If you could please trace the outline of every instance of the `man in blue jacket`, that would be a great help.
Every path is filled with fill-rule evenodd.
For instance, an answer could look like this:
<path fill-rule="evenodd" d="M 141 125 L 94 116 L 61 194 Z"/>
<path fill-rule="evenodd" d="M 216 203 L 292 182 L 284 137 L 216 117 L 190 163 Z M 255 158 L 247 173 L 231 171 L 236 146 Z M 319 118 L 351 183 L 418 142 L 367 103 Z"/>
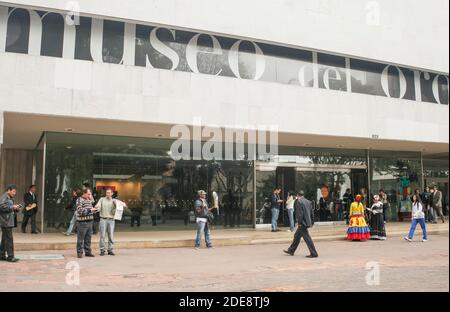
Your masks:
<path fill-rule="evenodd" d="M 2 231 L 2 236 L 0 248 L 0 261 L 16 262 L 19 260 L 14 257 L 13 235 L 12 231 L 14 226 L 14 220 L 15 212 L 19 212 L 21 205 L 14 204 L 14 198 L 17 192 L 17 189 L 15 185 L 9 185 L 6 191 L 0 198 L 0 224 Z"/>
<path fill-rule="evenodd" d="M 302 236 L 311 254 L 306 257 L 309 258 L 317 258 L 318 254 L 316 250 L 312 239 L 309 233 L 308 229 L 313 226 L 314 222 L 314 217 L 311 202 L 304 197 L 304 191 L 299 191 L 297 196 L 298 196 L 294 206 L 295 207 L 298 223 L 298 228 L 294 236 L 294 240 L 288 250 L 283 250 L 287 254 L 293 256 L 299 245 Z"/>

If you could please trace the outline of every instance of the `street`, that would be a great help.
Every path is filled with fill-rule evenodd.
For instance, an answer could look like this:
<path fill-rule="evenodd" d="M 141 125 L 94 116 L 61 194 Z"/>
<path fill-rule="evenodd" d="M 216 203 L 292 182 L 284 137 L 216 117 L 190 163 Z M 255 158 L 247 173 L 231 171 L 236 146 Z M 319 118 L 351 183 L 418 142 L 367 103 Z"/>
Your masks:
<path fill-rule="evenodd" d="M 389 237 L 386 242 L 374 241 L 363 242 L 327 241 L 315 243 L 320 257 L 316 259 L 304 258 L 308 253 L 304 242 L 300 244 L 300 249 L 294 257 L 284 255 L 282 251 L 288 245 L 278 244 L 220 247 L 211 250 L 203 249 L 197 251 L 192 248 L 134 249 L 116 250 L 116 256 L 111 256 L 77 259 L 74 250 L 60 251 L 18 252 L 17 256 L 24 257 L 50 255 L 63 255 L 65 259 L 45 260 L 23 260 L 16 264 L 0 262 L 0 291 L 192 291 L 199 292 L 222 291 L 353 291 L 357 292 L 366 291 L 449 291 L 449 234 L 432 235 L 427 243 L 423 243 L 417 231 L 414 243 L 405 242 L 401 237 Z"/>

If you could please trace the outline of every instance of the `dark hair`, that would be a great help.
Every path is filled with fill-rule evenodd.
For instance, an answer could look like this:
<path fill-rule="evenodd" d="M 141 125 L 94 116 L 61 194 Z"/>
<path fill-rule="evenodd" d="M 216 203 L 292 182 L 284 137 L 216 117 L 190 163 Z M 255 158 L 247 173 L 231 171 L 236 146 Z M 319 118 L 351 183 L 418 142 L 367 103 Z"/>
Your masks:
<path fill-rule="evenodd" d="M 305 191 L 301 190 L 297 192 L 297 195 L 300 196 L 304 196 L 304 192 Z"/>
<path fill-rule="evenodd" d="M 416 202 L 422 203 L 422 201 L 420 197 L 417 193 L 414 193 L 411 198 L 411 200 L 413 203 Z M 416 199 L 416 201 L 414 201 L 414 196 Z"/>
<path fill-rule="evenodd" d="M 36 186 L 37 185 L 34 184 L 30 185 L 30 186 L 28 190 L 31 190 L 31 188 L 36 187 Z"/>
<path fill-rule="evenodd" d="M 7 186 L 7 191 L 17 190 L 17 189 L 16 185 L 12 184 L 11 184 Z"/>
<path fill-rule="evenodd" d="M 91 192 L 91 189 L 87 188 L 86 187 L 83 191 L 83 194 L 88 194 L 86 193 Z"/>

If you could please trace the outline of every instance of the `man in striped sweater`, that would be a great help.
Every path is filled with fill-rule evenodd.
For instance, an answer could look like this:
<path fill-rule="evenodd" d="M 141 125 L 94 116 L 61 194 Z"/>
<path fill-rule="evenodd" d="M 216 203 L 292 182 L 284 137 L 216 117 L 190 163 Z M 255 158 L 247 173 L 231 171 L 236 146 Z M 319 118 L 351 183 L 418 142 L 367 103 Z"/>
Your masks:
<path fill-rule="evenodd" d="M 95 257 L 92 253 L 91 246 L 91 238 L 93 230 L 93 226 L 94 214 L 97 210 L 93 207 L 94 201 L 92 194 L 90 189 L 87 188 L 83 190 L 83 195 L 77 199 L 76 203 L 77 231 L 77 247 L 76 245 L 78 259 L 83 257 L 83 249 L 86 257 Z"/>

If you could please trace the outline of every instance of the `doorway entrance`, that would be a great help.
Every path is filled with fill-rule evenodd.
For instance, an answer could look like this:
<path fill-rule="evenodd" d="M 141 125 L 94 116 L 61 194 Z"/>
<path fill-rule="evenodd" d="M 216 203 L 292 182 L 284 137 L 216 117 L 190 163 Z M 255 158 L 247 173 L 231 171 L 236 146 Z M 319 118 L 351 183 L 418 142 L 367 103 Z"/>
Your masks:
<path fill-rule="evenodd" d="M 348 207 L 343 204 L 343 196 L 348 188 L 353 196 L 363 188 L 367 190 L 368 182 L 367 166 L 324 165 L 273 164 L 273 165 L 265 163 L 256 165 L 256 172 L 257 224 L 269 224 L 271 215 L 270 208 L 270 195 L 275 187 L 282 187 L 281 198 L 286 201 L 289 192 L 296 192 L 303 190 L 306 198 L 311 201 L 315 210 L 315 217 L 317 222 L 324 222 L 345 221 L 345 212 Z M 285 202 L 282 205 L 278 222 L 282 226 L 289 226 L 289 221 Z"/>

